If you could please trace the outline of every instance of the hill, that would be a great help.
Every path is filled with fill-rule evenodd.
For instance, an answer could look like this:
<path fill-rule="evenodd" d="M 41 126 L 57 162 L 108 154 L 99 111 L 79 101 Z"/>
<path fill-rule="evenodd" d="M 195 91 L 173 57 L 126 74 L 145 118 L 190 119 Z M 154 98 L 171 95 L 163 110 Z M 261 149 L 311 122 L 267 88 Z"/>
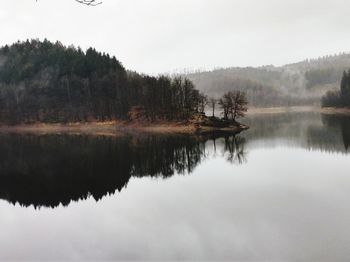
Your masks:
<path fill-rule="evenodd" d="M 173 79 L 164 76 L 156 77 L 141 75 L 135 72 L 128 72 L 116 58 L 91 48 L 84 51 L 73 46 L 64 46 L 59 42 L 53 43 L 47 40 L 29 40 L 0 47 L 0 123 L 16 124 L 20 123 L 53 122 L 107 121 L 128 118 L 130 113 L 136 111 L 148 120 L 163 119 L 188 119 L 195 112 L 199 110 L 203 97 L 189 80 L 179 77 Z"/>
<path fill-rule="evenodd" d="M 223 69 L 217 69 L 210 71 L 202 71 L 180 74 L 190 79 L 200 91 L 204 92 L 210 96 L 217 97 L 230 90 L 234 89 L 246 91 L 250 104 L 257 106 L 278 106 L 295 105 L 318 104 L 322 96 L 328 91 L 339 87 L 341 78 L 343 71 L 348 69 L 350 65 L 350 54 L 343 53 L 338 55 L 328 56 L 316 59 L 305 60 L 301 62 L 277 67 L 273 66 L 253 67 L 249 67 L 243 68 L 235 67 Z"/>

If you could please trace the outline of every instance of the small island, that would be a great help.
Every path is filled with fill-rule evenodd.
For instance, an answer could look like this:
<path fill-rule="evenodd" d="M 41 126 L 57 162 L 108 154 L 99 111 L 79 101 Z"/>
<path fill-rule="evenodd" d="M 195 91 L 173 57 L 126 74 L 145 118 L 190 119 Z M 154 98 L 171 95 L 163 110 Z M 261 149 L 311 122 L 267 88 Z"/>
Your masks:
<path fill-rule="evenodd" d="M 1 65 L 0 76 L 0 132 L 30 132 L 51 133 L 56 132 L 109 133 L 118 131 L 138 132 L 194 133 L 215 132 L 239 132 L 249 127 L 239 123 L 237 119 L 244 116 L 247 111 L 247 102 L 246 93 L 239 91 L 230 91 L 226 93 L 219 99 L 209 98 L 197 90 L 191 81 L 183 77 L 155 76 L 146 75 L 126 70 L 116 58 L 91 48 L 84 51 L 73 46 L 66 47 L 59 42 L 53 43 L 47 40 L 28 40 L 0 48 Z M 205 111 L 210 108 L 212 116 L 206 116 Z M 220 107 L 220 118 L 215 115 Z"/>

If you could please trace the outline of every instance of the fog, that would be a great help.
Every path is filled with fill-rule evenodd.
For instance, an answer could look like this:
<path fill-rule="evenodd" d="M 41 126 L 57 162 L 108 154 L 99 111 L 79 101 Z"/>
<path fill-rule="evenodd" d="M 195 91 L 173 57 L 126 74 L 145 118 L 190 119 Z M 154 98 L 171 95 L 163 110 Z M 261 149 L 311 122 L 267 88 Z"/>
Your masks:
<path fill-rule="evenodd" d="M 269 0 L 265 1 L 253 0 L 238 1 L 234 0 L 222 0 L 218 1 L 208 0 L 136 0 L 132 1 L 122 0 L 104 0 L 102 5 L 91 7 L 81 5 L 72 0 L 55 1 L 51 0 L 20 0 L 14 1 L 0 0 L 1 6 L 0 15 L 1 45 L 29 38 L 47 38 L 53 41 L 59 40 L 66 44 L 78 45 L 83 47 L 94 46 L 99 50 L 108 52 L 115 56 L 129 69 L 152 74 L 156 74 L 186 68 L 198 68 L 211 69 L 217 67 L 240 66 L 256 66 L 268 64 L 280 65 L 314 57 L 337 53 L 349 50 L 350 38 L 343 37 L 350 33 L 348 11 L 350 2 L 343 0 L 306 1 L 298 0 Z"/>

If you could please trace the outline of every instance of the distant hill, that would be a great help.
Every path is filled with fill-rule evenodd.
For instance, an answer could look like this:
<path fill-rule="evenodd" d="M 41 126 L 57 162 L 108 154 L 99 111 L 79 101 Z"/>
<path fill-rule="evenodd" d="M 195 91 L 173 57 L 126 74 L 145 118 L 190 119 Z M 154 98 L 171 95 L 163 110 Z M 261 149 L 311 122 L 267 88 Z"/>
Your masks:
<path fill-rule="evenodd" d="M 310 59 L 300 62 L 277 67 L 273 66 L 253 67 L 240 68 L 236 67 L 221 69 L 217 69 L 210 71 L 200 71 L 180 74 L 185 76 L 191 80 L 199 90 L 205 93 L 209 96 L 218 97 L 228 90 L 237 89 L 246 91 L 251 104 L 257 106 L 272 106 L 287 105 L 310 104 L 319 103 L 320 99 L 328 90 L 332 89 L 339 88 L 342 73 L 350 67 L 350 53 L 344 53 L 342 54 L 322 57 L 317 59 Z"/>

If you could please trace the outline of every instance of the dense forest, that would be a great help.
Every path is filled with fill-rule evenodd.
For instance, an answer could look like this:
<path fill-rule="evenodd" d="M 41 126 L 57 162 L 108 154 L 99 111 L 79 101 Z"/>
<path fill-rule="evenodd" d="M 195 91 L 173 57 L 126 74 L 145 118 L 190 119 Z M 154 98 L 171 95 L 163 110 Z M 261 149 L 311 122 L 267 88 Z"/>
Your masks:
<path fill-rule="evenodd" d="M 297 63 L 277 67 L 273 66 L 252 67 L 240 68 L 236 67 L 223 69 L 219 68 L 211 71 L 193 71 L 177 72 L 173 75 L 181 75 L 190 79 L 199 90 L 210 96 L 220 96 L 231 90 L 238 90 L 245 91 L 248 98 L 249 104 L 259 107 L 296 105 L 308 105 L 319 104 L 320 99 L 327 91 L 335 89 L 340 83 L 341 76 L 344 70 L 348 68 L 350 63 L 350 54 L 338 54 L 340 55 L 327 56 L 316 59 L 310 59 Z"/>
<path fill-rule="evenodd" d="M 153 120 L 158 118 L 175 119 L 183 119 L 188 117 L 194 112 L 203 111 L 204 97 L 194 86 L 191 81 L 182 77 L 171 78 L 164 76 L 154 77 L 127 71 L 116 58 L 90 48 L 85 51 L 73 46 L 66 47 L 59 42 L 53 43 L 47 40 L 29 40 L 5 46 L 0 49 L 0 122 L 13 124 L 20 123 L 49 122 L 90 121 L 94 120 L 103 121 L 127 118 L 131 111 L 135 109 L 143 114 L 145 118 Z"/>
<path fill-rule="evenodd" d="M 340 90 L 330 91 L 328 91 L 326 95 L 322 98 L 322 106 L 325 107 L 349 107 L 350 105 L 350 68 L 348 71 L 344 71 L 343 74 L 340 85 Z"/>

